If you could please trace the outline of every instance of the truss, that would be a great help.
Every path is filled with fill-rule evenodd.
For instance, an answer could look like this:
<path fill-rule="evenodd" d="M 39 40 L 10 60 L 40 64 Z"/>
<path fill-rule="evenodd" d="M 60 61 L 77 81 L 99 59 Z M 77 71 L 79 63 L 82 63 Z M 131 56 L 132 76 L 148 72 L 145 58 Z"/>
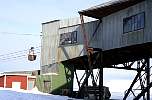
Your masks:
<path fill-rule="evenodd" d="M 135 100 L 140 100 L 138 99 L 143 98 L 143 100 L 150 100 L 150 89 L 152 85 L 152 83 L 150 81 L 150 61 L 148 60 L 150 60 L 148 57 L 142 60 L 138 61 L 137 62 L 137 74 L 131 84 L 128 90 L 126 90 L 125 95 L 123 99 L 124 100 L 126 100 L 129 96 L 133 95 L 134 99 Z"/>

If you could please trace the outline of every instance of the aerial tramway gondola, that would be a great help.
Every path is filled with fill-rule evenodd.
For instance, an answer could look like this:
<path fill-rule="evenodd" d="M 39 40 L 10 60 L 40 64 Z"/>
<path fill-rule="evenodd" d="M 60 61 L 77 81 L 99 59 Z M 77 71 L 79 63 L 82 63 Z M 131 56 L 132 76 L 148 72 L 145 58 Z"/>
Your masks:
<path fill-rule="evenodd" d="M 34 52 L 34 47 L 31 47 L 30 51 L 29 49 L 28 59 L 29 61 L 33 61 L 36 60 L 36 56 Z"/>

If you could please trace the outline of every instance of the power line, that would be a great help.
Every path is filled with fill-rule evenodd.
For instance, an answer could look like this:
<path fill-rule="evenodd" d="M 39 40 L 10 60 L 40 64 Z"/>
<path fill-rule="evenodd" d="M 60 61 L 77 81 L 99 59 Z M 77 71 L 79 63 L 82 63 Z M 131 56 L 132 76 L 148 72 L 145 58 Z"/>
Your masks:
<path fill-rule="evenodd" d="M 10 53 L 6 54 L 0 55 L 0 60 L 3 61 L 13 60 L 20 59 L 24 57 L 24 58 L 28 56 L 28 50 L 30 49 L 25 49 L 27 50 L 22 50 Z M 35 47 L 35 49 L 34 49 L 36 54 L 39 54 L 40 52 L 40 47 L 42 46 L 37 46 L 39 47 Z M 26 54 L 25 55 L 25 53 L 26 53 Z"/>
<path fill-rule="evenodd" d="M 4 59 L 16 57 L 23 55 L 27 55 L 29 54 L 25 52 L 25 53 L 16 54 L 12 55 L 1 56 L 0 59 Z M 35 51 L 35 54 L 39 54 L 41 52 L 39 51 Z"/>
<path fill-rule="evenodd" d="M 6 58 L 10 57 L 17 56 L 24 54 L 28 54 L 30 52 L 26 51 L 26 53 L 24 50 L 23 52 L 13 53 L 5 54 L 0 56 L 0 58 Z M 36 49 L 35 52 L 36 54 L 36 52 L 40 52 L 40 49 Z"/>
<path fill-rule="evenodd" d="M 4 60 L 0 60 L 0 62 L 12 62 L 10 63 L 14 62 L 17 62 L 22 60 L 23 61 L 24 61 L 28 58 L 26 56 L 18 59 L 12 59 Z"/>
<path fill-rule="evenodd" d="M 18 56 L 9 58 L 3 58 L 5 59 L 1 58 L 0 59 L 1 60 L 7 60 L 11 59 L 18 58 L 26 56 L 27 55 L 22 55 Z"/>
<path fill-rule="evenodd" d="M 24 58 L 26 57 L 27 59 L 28 55 L 19 55 L 21 56 L 16 56 L 5 58 L 0 58 L 0 60 L 5 61 L 14 60 Z M 41 52 L 36 52 L 36 54 L 39 54 Z"/>
<path fill-rule="evenodd" d="M 37 34 L 27 33 L 22 33 L 24 34 L 10 32 L 0 32 L 0 34 L 9 35 L 22 35 L 26 36 L 24 35 L 29 36 L 41 36 L 41 34 Z"/>
<path fill-rule="evenodd" d="M 18 51 L 5 54 L 0 55 L 0 57 L 3 56 L 13 55 L 23 52 L 27 51 L 26 52 L 30 50 L 28 49 L 24 49 L 26 50 L 22 50 Z M 42 46 L 38 46 L 37 48 L 36 46 L 34 50 L 37 50 Z"/>
<path fill-rule="evenodd" d="M 25 61 L 29 60 L 27 58 L 27 56 L 22 56 L 24 57 L 18 58 L 14 59 L 16 58 L 13 59 L 1 60 L 0 61 L 5 62 L 12 62 L 10 63 L 14 62 L 17 62 L 22 60 L 22 62 Z"/>
<path fill-rule="evenodd" d="M 8 58 L 18 57 L 22 55 L 28 55 L 28 53 L 20 53 L 20 54 L 9 56 L 5 55 L 7 56 L 0 57 L 0 59 L 1 59 L 5 58 L 3 59 Z M 35 54 L 39 54 L 41 52 L 39 51 L 35 51 Z"/>

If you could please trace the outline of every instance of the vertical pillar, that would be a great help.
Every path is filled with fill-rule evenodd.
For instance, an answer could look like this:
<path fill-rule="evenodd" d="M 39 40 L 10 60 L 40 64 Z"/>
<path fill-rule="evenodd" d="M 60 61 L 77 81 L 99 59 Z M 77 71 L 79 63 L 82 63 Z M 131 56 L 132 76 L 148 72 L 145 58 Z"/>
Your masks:
<path fill-rule="evenodd" d="M 99 100 L 103 100 L 103 67 L 101 66 L 99 74 Z"/>
<path fill-rule="evenodd" d="M 85 80 L 86 78 L 85 86 L 84 84 L 83 91 L 81 91 L 85 93 L 82 93 L 85 99 L 87 97 L 88 98 L 89 97 L 88 92 L 88 81 L 89 75 L 88 77 L 89 72 L 87 68 L 85 71 L 86 75 Z M 90 67 L 90 66 L 89 65 L 89 67 Z"/>
<path fill-rule="evenodd" d="M 74 76 L 74 72 L 75 70 L 73 65 L 70 67 L 72 67 L 71 72 L 71 82 L 70 87 L 71 85 L 70 94 L 68 95 L 72 96 L 73 92 L 73 88 Z"/>
<path fill-rule="evenodd" d="M 28 76 L 26 76 L 27 82 L 27 88 L 25 89 L 29 90 L 29 87 L 28 89 L 29 85 L 29 80 Z"/>
<path fill-rule="evenodd" d="M 100 65 L 99 78 L 99 100 L 103 100 L 103 92 L 104 94 L 103 89 L 103 68 L 102 64 L 103 60 L 102 62 L 103 56 L 102 58 L 102 53 L 100 53 L 101 65 L 100 63 L 101 67 Z"/>
<path fill-rule="evenodd" d="M 7 79 L 6 75 L 4 75 L 4 88 L 6 88 L 6 79 Z"/>
<path fill-rule="evenodd" d="M 86 81 L 85 87 L 86 86 L 88 86 L 88 77 Z M 87 77 L 88 73 L 88 69 L 85 70 L 86 76 Z"/>
<path fill-rule="evenodd" d="M 150 84 L 150 59 L 148 57 L 144 60 L 146 60 L 146 67 L 145 70 L 146 68 L 146 72 L 147 84 L 147 88 Z M 150 100 L 150 87 L 147 91 L 147 100 Z"/>

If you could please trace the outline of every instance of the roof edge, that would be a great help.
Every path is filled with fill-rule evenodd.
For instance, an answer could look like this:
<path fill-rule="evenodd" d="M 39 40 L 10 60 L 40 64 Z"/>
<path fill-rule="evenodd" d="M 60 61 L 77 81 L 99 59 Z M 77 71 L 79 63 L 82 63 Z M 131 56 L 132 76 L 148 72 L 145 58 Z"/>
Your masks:
<path fill-rule="evenodd" d="M 94 18 L 100 19 L 113 13 L 124 9 L 134 5 L 143 1 L 146 1 L 144 0 L 112 0 L 107 2 L 106 2 L 96 6 L 91 7 L 85 10 L 78 11 L 79 14 Z"/>

